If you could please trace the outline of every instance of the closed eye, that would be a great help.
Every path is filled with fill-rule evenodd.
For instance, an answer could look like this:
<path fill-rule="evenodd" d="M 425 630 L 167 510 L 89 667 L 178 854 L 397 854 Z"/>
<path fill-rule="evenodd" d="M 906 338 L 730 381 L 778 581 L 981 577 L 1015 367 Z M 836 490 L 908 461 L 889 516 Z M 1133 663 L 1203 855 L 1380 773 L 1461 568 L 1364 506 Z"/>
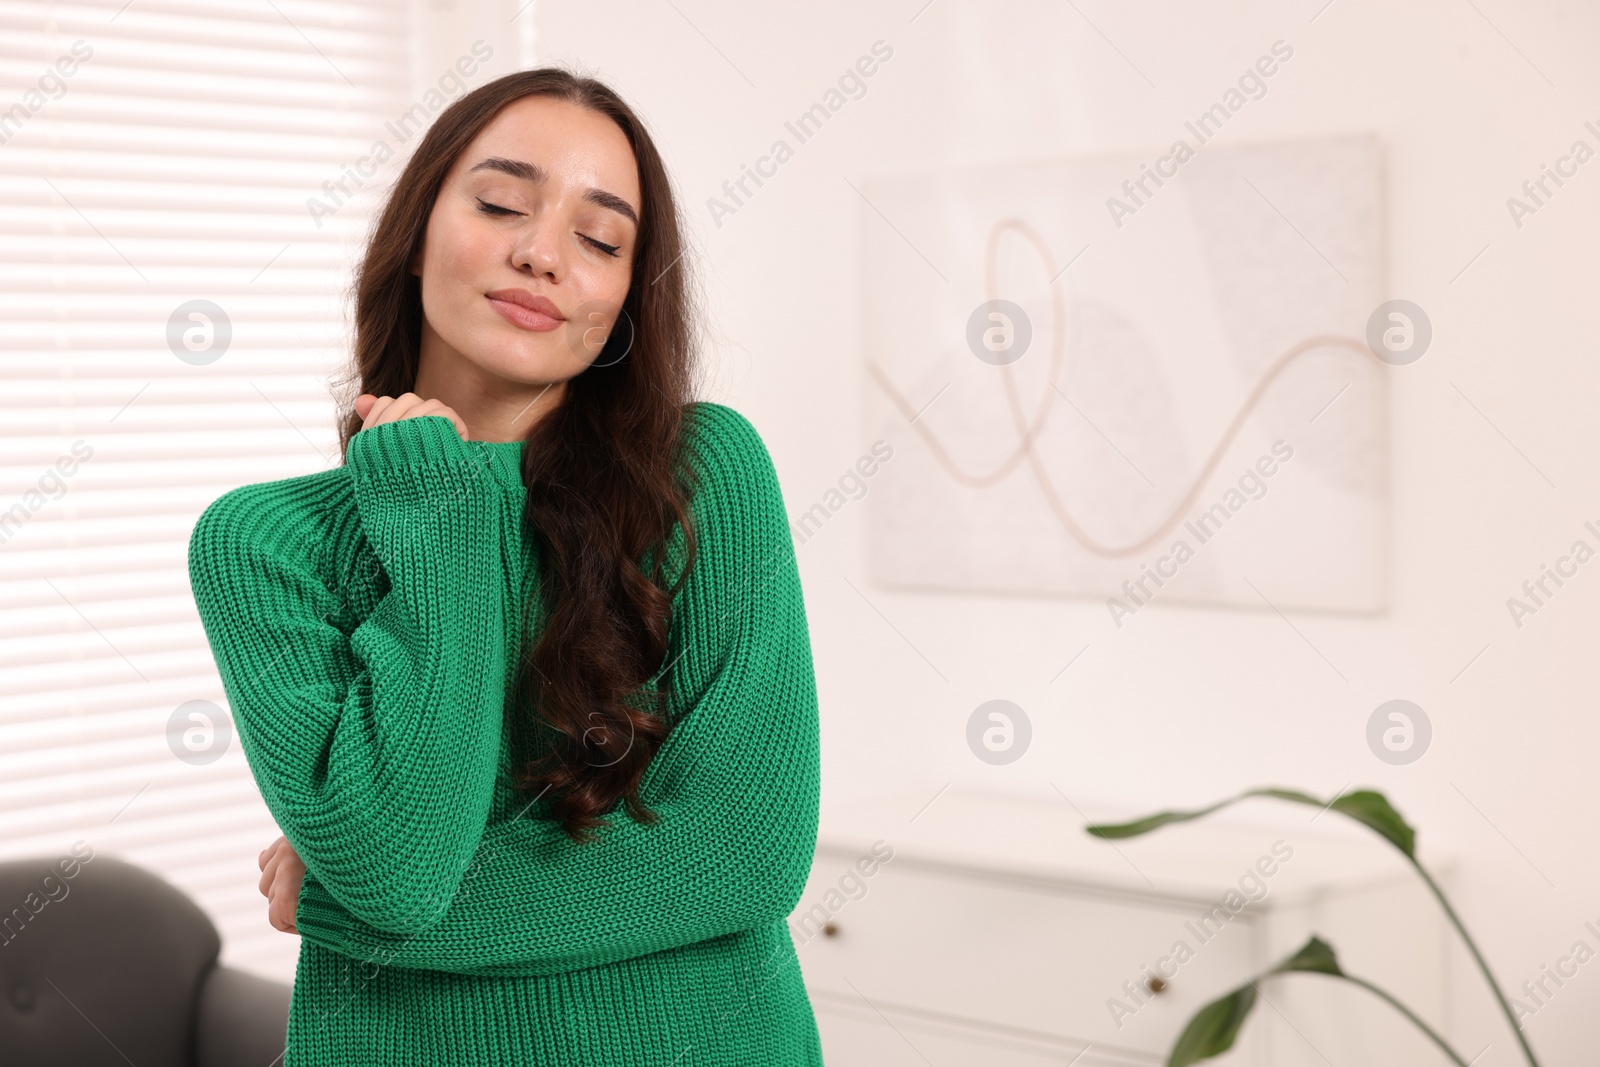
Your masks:
<path fill-rule="evenodd" d="M 492 217 L 501 217 L 522 214 L 513 210 L 496 205 L 476 197 L 479 212 Z M 606 244 L 586 235 L 580 235 L 585 241 L 603 253 L 614 258 L 619 255 L 620 246 Z"/>

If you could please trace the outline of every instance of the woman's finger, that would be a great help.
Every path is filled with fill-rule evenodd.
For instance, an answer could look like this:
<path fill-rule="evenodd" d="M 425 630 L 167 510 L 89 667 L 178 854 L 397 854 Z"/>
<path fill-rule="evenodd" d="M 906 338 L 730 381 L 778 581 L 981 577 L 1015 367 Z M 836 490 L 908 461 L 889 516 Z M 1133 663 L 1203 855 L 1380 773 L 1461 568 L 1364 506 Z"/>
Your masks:
<path fill-rule="evenodd" d="M 275 878 L 267 895 L 267 917 L 270 925 L 275 929 L 281 929 L 281 917 L 279 913 L 277 883 Z"/>
<path fill-rule="evenodd" d="M 389 422 L 396 421 L 409 417 L 412 409 L 423 402 L 421 397 L 413 392 L 406 392 L 394 398 L 378 418 L 378 422 Z"/>
<path fill-rule="evenodd" d="M 258 868 L 264 870 L 268 862 L 280 847 L 287 844 L 287 840 L 285 836 L 280 836 L 265 848 L 261 852 L 258 856 Z"/>
<path fill-rule="evenodd" d="M 378 423 L 381 419 L 383 413 L 394 401 L 394 397 L 382 396 L 376 399 L 364 419 L 362 428 L 366 429 Z"/>
<path fill-rule="evenodd" d="M 280 860 L 276 851 L 264 867 L 258 886 L 263 896 L 270 896 L 270 888 L 275 881 L 280 864 Z"/>
<path fill-rule="evenodd" d="M 295 915 L 298 899 L 298 880 L 287 877 L 280 877 L 274 881 L 269 899 L 269 923 L 282 932 L 296 932 Z"/>

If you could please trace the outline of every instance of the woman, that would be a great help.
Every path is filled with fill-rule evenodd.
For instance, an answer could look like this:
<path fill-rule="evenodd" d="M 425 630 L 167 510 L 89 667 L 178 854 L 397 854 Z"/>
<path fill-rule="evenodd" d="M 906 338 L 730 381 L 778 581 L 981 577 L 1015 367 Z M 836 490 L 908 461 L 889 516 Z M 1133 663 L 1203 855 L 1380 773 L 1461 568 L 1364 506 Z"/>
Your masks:
<path fill-rule="evenodd" d="M 638 117 L 600 82 L 544 68 L 510 75 L 468 94 L 441 114 L 408 162 L 374 230 L 356 281 L 356 371 L 362 391 L 342 429 L 343 467 L 230 490 L 204 511 L 190 540 L 191 585 L 253 774 L 284 836 L 260 856 L 273 925 L 302 935 L 284 1067 L 357 1064 L 820 1064 L 818 1036 L 786 922 L 806 883 L 816 832 L 820 761 L 814 673 L 791 536 L 771 459 L 751 423 L 726 406 L 688 402 L 692 329 L 676 207 L 661 160 Z"/>

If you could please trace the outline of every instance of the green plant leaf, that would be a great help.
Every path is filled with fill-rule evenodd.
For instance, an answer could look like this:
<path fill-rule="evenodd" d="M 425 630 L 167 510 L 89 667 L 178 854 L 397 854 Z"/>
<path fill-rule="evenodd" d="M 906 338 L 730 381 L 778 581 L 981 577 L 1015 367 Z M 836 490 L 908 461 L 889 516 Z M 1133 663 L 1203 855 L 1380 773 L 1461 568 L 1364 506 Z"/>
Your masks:
<path fill-rule="evenodd" d="M 1314 805 L 1320 808 L 1326 803 L 1302 791 L 1271 787 L 1267 787 L 1246 791 L 1241 797 L 1248 797 L 1257 796 L 1281 799 L 1304 804 Z"/>
<path fill-rule="evenodd" d="M 1343 794 L 1333 801 L 1330 808 L 1368 826 L 1398 848 L 1409 858 L 1415 861 L 1415 831 L 1380 792 L 1370 790 L 1360 790 Z"/>
<path fill-rule="evenodd" d="M 1203 808 L 1186 811 L 1166 811 L 1126 823 L 1089 825 L 1085 829 L 1089 834 L 1106 839 L 1123 839 L 1141 835 L 1170 824 L 1189 821 L 1200 818 L 1243 799 L 1254 796 L 1265 796 L 1311 804 L 1322 808 L 1323 802 L 1301 792 L 1276 788 L 1264 788 L 1249 791 Z"/>
<path fill-rule="evenodd" d="M 1294 972 L 1309 972 L 1344 977 L 1332 946 L 1314 934 L 1299 950 L 1256 979 L 1201 1008 L 1191 1019 L 1175 1043 L 1167 1061 L 1167 1067 L 1184 1067 L 1221 1054 L 1232 1048 L 1257 999 L 1256 982 L 1269 976 Z"/>
<path fill-rule="evenodd" d="M 1175 1043 L 1167 1061 L 1167 1067 L 1183 1067 L 1221 1054 L 1232 1048 L 1239 1032 L 1254 1006 L 1257 995 L 1255 985 L 1251 983 L 1205 1005 L 1192 1018 Z"/>
<path fill-rule="evenodd" d="M 1312 972 L 1344 977 L 1344 973 L 1338 964 L 1336 954 L 1332 946 L 1314 934 L 1297 952 L 1270 970 L 1267 975 L 1294 972 Z"/>
<path fill-rule="evenodd" d="M 1434 896 L 1470 952 L 1510 1026 L 1529 1067 L 1538 1067 L 1538 1062 L 1516 1016 L 1487 963 L 1442 890 L 1416 856 L 1416 832 L 1381 792 L 1365 789 L 1342 793 L 1325 804 L 1304 792 L 1280 788 L 1261 788 L 1247 791 L 1204 808 L 1187 811 L 1166 811 L 1125 823 L 1087 825 L 1084 830 L 1091 835 L 1110 840 L 1136 837 L 1170 824 L 1195 820 L 1248 797 L 1269 797 L 1334 810 L 1368 827 L 1403 853 Z M 1209 1004 L 1193 1018 L 1175 1045 L 1168 1064 L 1180 1067 L 1217 1054 L 1231 1046 L 1238 1029 L 1253 1004 L 1254 994 L 1245 999 L 1243 988 Z M 1296 971 L 1333 975 L 1365 987 L 1400 1011 L 1461 1067 L 1466 1067 L 1464 1059 L 1407 1007 L 1371 983 L 1343 973 L 1330 946 L 1315 937 L 1296 954 L 1266 975 Z"/>
<path fill-rule="evenodd" d="M 1359 790 L 1342 794 L 1329 803 L 1301 791 L 1279 788 L 1261 788 L 1248 791 L 1204 808 L 1185 811 L 1166 811 L 1122 824 L 1096 824 L 1085 827 L 1087 833 L 1105 839 L 1123 839 L 1142 835 L 1167 825 L 1194 820 L 1249 797 L 1269 797 L 1336 811 L 1369 827 L 1415 861 L 1415 831 L 1380 792 L 1369 790 Z"/>

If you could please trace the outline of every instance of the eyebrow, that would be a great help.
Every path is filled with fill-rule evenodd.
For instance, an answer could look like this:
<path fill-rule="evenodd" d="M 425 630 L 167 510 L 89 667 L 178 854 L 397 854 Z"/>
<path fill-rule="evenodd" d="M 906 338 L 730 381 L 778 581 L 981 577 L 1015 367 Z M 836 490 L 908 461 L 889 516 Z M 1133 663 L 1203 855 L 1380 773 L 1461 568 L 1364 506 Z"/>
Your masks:
<path fill-rule="evenodd" d="M 481 170 L 497 171 L 519 179 L 542 185 L 548 178 L 548 172 L 538 164 L 498 157 L 489 157 L 470 168 L 469 172 Z M 598 206 L 617 212 L 628 219 L 637 227 L 639 223 L 637 214 L 632 206 L 624 199 L 610 192 L 596 188 L 588 188 L 583 195 L 585 200 Z"/>

